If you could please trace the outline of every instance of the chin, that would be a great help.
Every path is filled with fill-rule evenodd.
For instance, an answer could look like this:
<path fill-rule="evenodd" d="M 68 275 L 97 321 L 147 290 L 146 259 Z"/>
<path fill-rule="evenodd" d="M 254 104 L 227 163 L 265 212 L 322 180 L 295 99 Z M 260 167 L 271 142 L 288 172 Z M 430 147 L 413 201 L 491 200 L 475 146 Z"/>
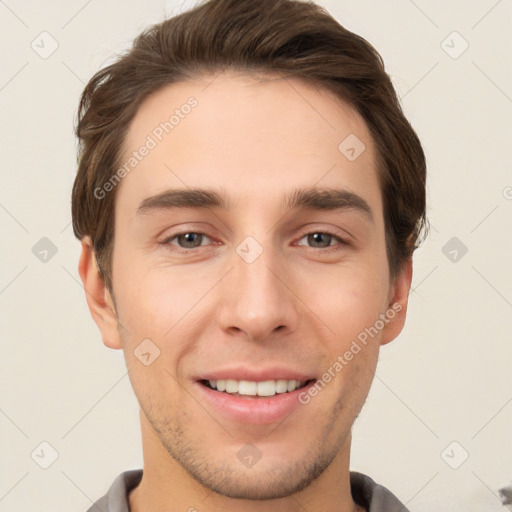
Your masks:
<path fill-rule="evenodd" d="M 292 463 L 289 460 L 273 470 L 266 468 L 257 469 L 254 467 L 245 469 L 215 469 L 214 473 L 206 470 L 190 472 L 196 481 L 206 488 L 220 495 L 235 499 L 256 500 L 270 500 L 284 498 L 303 490 L 325 470 L 326 464 L 315 464 L 306 466 L 302 463 Z"/>

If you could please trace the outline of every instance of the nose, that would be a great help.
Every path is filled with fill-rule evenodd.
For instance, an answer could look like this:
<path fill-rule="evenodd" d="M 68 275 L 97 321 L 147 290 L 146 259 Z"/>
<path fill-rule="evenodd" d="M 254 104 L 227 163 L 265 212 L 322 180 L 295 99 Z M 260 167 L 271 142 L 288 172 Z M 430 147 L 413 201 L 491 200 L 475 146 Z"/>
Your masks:
<path fill-rule="evenodd" d="M 218 312 L 218 322 L 222 330 L 233 335 L 242 336 L 251 341 L 265 341 L 277 333 L 284 334 L 295 330 L 299 317 L 297 296 L 294 295 L 290 272 L 286 270 L 286 262 L 276 257 L 271 250 L 266 249 L 253 261 L 247 260 L 235 253 L 231 261 L 233 268 L 222 281 L 220 305 Z"/>

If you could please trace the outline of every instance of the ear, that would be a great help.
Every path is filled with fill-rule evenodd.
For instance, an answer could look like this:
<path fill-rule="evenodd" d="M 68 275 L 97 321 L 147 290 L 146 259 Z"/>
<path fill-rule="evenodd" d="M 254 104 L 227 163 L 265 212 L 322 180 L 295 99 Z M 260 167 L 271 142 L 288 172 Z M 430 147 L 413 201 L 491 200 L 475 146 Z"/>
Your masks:
<path fill-rule="evenodd" d="M 403 328 L 405 321 L 408 303 L 409 292 L 412 280 L 412 257 L 407 260 L 391 285 L 390 290 L 388 308 L 386 314 L 387 321 L 382 331 L 381 341 L 381 345 L 385 345 L 393 340 L 399 335 Z"/>
<path fill-rule="evenodd" d="M 97 263 L 96 258 L 90 237 L 87 236 L 82 239 L 81 246 L 81 253 L 78 268 L 79 272 L 86 294 L 87 303 L 91 314 L 101 333 L 104 344 L 108 347 L 114 349 L 121 349 L 122 345 L 119 333 L 117 318 L 113 301 L 103 278 L 100 273 Z"/>

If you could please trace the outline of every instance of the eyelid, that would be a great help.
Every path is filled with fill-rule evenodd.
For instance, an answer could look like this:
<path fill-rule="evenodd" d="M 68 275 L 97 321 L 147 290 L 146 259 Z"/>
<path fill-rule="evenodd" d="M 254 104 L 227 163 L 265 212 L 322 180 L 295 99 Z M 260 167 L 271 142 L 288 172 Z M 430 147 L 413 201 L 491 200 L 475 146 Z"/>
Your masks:
<path fill-rule="evenodd" d="M 296 244 L 302 247 L 306 247 L 318 251 L 327 251 L 335 249 L 340 247 L 340 246 L 344 247 L 350 245 L 350 244 L 346 239 L 341 237 L 335 233 L 331 232 L 328 230 L 315 230 L 309 231 L 304 233 L 304 235 L 298 238 L 299 243 L 305 237 L 310 235 L 319 233 L 330 236 L 339 242 L 336 244 L 321 248 L 313 247 L 303 244 Z"/>
<path fill-rule="evenodd" d="M 341 242 L 347 245 L 350 245 L 350 239 L 352 239 L 352 235 L 343 229 L 343 232 L 347 235 L 340 234 L 339 231 L 333 228 L 329 228 L 318 226 L 309 226 L 303 230 L 301 235 L 296 239 L 298 240 L 302 239 L 307 235 L 317 233 L 321 233 L 330 235 L 337 239 Z"/>
<path fill-rule="evenodd" d="M 174 225 L 168 226 L 164 229 L 160 231 L 158 235 L 156 235 L 155 239 L 158 243 L 163 244 L 181 235 L 190 233 L 201 234 L 211 239 L 215 239 L 215 237 L 207 233 L 214 231 L 207 223 L 201 222 L 192 222 L 190 223 L 178 223 Z"/>
<path fill-rule="evenodd" d="M 216 240 L 205 232 L 197 230 L 184 230 L 186 231 L 181 231 L 165 237 L 160 243 L 164 245 L 173 245 L 184 251 L 189 251 L 197 248 L 188 248 L 180 247 L 179 245 L 171 243 L 171 241 L 183 235 L 191 233 L 201 235 L 208 238 L 216 245 Z M 202 244 L 198 247 L 204 247 Z"/>
<path fill-rule="evenodd" d="M 158 244 L 165 246 L 171 245 L 176 247 L 176 251 L 183 253 L 188 253 L 193 252 L 202 247 L 207 247 L 213 245 L 218 245 L 222 243 L 203 231 L 191 229 L 187 230 L 182 230 L 166 237 Z M 332 229 L 318 228 L 316 229 L 310 228 L 302 230 L 302 234 L 298 237 L 294 243 L 299 242 L 305 237 L 312 234 L 321 233 L 332 237 L 338 240 L 338 244 L 330 245 L 323 248 L 311 247 L 307 245 L 296 244 L 301 247 L 307 247 L 316 251 L 317 252 L 335 250 L 351 245 L 346 238 L 336 233 Z M 201 235 L 209 239 L 213 243 L 190 248 L 181 247 L 173 242 L 172 241 L 180 236 L 191 233 Z"/>

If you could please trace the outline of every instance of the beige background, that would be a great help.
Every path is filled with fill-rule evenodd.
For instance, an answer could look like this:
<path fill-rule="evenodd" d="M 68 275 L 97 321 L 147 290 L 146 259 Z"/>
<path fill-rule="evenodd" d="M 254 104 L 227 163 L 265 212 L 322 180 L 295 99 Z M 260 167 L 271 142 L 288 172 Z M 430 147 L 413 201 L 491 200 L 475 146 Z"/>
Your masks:
<path fill-rule="evenodd" d="M 389 488 L 415 512 L 491 512 L 503 510 L 496 490 L 512 481 L 512 342 L 510 332 L 512 313 L 512 184 L 511 155 L 512 73 L 510 69 L 512 12 L 511 1 L 325 0 L 321 2 L 343 25 L 365 37 L 380 51 L 402 99 L 403 108 L 423 141 L 429 163 L 428 204 L 433 227 L 430 238 L 415 257 L 415 274 L 408 321 L 402 336 L 382 350 L 380 364 L 368 401 L 354 428 L 352 468 L 366 473 Z M 34 510 L 45 512 L 60 510 L 83 512 L 107 489 L 119 472 L 142 465 L 137 405 L 127 376 L 122 353 L 106 349 L 88 312 L 77 270 L 79 247 L 70 227 L 70 192 L 75 171 L 73 122 L 80 93 L 87 79 L 117 51 L 125 48 L 143 27 L 179 10 L 181 1 L 32 1 L 10 0 L 0 2 L 2 62 L 0 77 L 1 160 L 0 221 L 3 242 L 0 287 L 2 354 L 0 361 L 0 512 Z M 58 252 L 42 263 L 31 250 L 43 236 L 51 240 Z M 59 46 L 46 60 L 32 49 L 31 42 L 51 48 L 50 36 L 38 36 L 46 30 Z M 59 456 L 47 470 L 39 466 L 51 463 L 52 449 L 41 442 L 48 442 Z M 466 42 L 469 49 L 454 59 Z M 462 257 L 461 243 L 469 250 Z"/>

